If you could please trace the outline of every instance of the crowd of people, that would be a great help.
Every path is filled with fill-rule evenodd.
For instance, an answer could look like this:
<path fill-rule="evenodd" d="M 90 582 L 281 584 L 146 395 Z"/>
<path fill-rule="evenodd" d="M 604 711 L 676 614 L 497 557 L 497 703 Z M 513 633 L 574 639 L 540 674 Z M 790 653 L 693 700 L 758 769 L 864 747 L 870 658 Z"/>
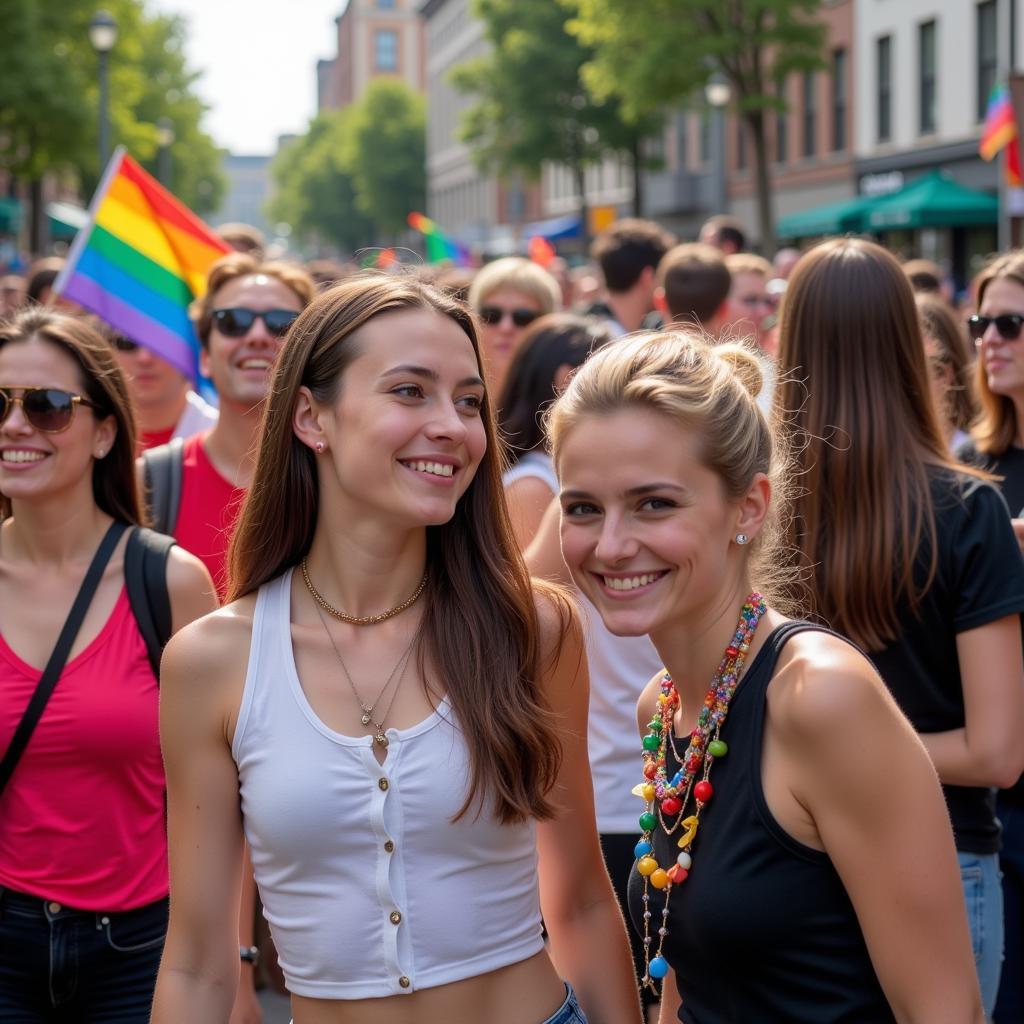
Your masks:
<path fill-rule="evenodd" d="M 765 257 L 749 252 L 740 224 L 723 215 L 683 243 L 652 221 L 621 219 L 596 237 L 586 266 L 504 257 L 473 271 L 425 266 L 377 271 L 266 258 L 258 235 L 239 225 L 191 311 L 215 400 L 149 348 L 54 295 L 52 259 L 0 284 L 0 1019 L 14 1023 L 259 1024 L 255 979 L 261 957 L 280 970 L 296 1024 L 574 1024 L 899 1021 L 920 1024 L 1024 1022 L 1024 252 L 997 254 L 958 296 L 941 268 L 851 236 Z"/>

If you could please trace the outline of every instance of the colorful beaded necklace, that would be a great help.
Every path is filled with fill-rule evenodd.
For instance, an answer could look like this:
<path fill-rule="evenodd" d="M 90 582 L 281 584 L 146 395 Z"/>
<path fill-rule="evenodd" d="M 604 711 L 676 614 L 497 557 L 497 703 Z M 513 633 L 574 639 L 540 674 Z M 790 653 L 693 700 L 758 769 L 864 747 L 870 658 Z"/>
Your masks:
<path fill-rule="evenodd" d="M 759 622 L 767 607 L 763 596 L 751 592 L 742 608 L 735 633 L 725 652 L 706 695 L 680 766 L 670 781 L 667 776 L 666 753 L 672 738 L 674 718 L 681 699 L 667 670 L 662 678 L 657 707 L 643 740 L 644 781 L 632 790 L 648 805 L 638 822 L 643 833 L 634 850 L 639 874 L 644 878 L 643 904 L 645 973 L 641 983 L 656 992 L 653 980 L 666 977 L 669 967 L 663 953 L 672 887 L 685 881 L 691 868 L 693 843 L 699 827 L 701 812 L 714 793 L 709 778 L 712 762 L 728 753 L 727 744 L 719 738 L 742 667 Z M 683 833 L 678 842 L 681 851 L 669 869 L 662 869 L 654 855 L 653 834 L 659 823 L 668 836 L 682 827 Z M 666 891 L 657 948 L 652 958 L 650 887 Z M 692 813 L 683 817 L 692 794 L 694 804 Z"/>

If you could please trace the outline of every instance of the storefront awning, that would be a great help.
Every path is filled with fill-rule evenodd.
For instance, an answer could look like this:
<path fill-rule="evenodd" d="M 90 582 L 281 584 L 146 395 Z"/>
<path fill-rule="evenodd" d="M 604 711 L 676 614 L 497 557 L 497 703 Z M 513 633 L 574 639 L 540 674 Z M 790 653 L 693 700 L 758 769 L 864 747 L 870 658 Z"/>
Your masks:
<path fill-rule="evenodd" d="M 527 239 L 531 237 L 538 236 L 545 238 L 549 241 L 579 237 L 582 233 L 582 221 L 578 213 L 525 224 L 522 229 L 522 237 Z"/>
<path fill-rule="evenodd" d="M 932 227 L 959 227 L 996 225 L 998 218 L 998 200 L 996 196 L 965 187 L 940 171 L 933 171 L 897 192 L 876 200 L 867 217 L 867 230 L 878 231 Z"/>
<path fill-rule="evenodd" d="M 16 234 L 20 226 L 21 220 L 21 204 L 18 199 L 9 197 L 0 197 L 0 234 Z"/>
<path fill-rule="evenodd" d="M 48 217 L 50 236 L 55 239 L 68 240 L 74 237 L 77 231 L 88 222 L 88 214 L 86 210 L 68 203 L 56 201 L 47 204 L 46 211 Z"/>
<path fill-rule="evenodd" d="M 878 200 L 867 196 L 859 196 L 850 199 L 831 203 L 790 214 L 779 219 L 776 230 L 779 239 L 802 239 L 864 230 L 866 214 Z"/>

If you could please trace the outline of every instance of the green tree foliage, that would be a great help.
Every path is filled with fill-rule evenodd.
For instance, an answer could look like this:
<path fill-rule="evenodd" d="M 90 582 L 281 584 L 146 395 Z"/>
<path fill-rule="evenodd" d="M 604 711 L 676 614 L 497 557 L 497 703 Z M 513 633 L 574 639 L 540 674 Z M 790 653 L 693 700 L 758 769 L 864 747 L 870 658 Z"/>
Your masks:
<path fill-rule="evenodd" d="M 722 71 L 732 86 L 736 107 L 753 143 L 762 248 L 771 253 L 775 242 L 765 125 L 765 111 L 781 109 L 777 86 L 790 72 L 821 68 L 826 31 L 819 19 L 821 0 L 649 0 L 560 0 L 573 15 L 568 28 L 596 53 L 584 71 L 585 81 L 596 96 L 619 96 L 627 115 L 637 118 L 663 106 L 688 99 L 703 88 L 713 71 Z"/>
<path fill-rule="evenodd" d="M 287 145 L 279 153 L 271 167 L 277 189 L 267 209 L 272 220 L 290 224 L 294 237 L 301 240 L 313 251 L 335 249 L 347 252 L 372 243 L 376 234 L 375 226 L 357 204 L 356 188 L 350 169 L 355 107 L 323 113 L 312 120 L 306 134 Z"/>
<path fill-rule="evenodd" d="M 651 133 L 654 123 L 639 117 L 631 124 L 624 121 L 620 99 L 609 92 L 598 98 L 586 88 L 580 72 L 596 56 L 592 47 L 567 31 L 568 11 L 553 0 L 474 0 L 474 13 L 483 21 L 491 52 L 456 68 L 452 78 L 457 88 L 477 99 L 464 116 L 460 137 L 470 145 L 480 166 L 506 173 L 518 170 L 536 180 L 545 161 L 566 164 L 574 174 L 586 224 L 584 177 L 586 167 L 615 152 L 636 156 L 641 138 Z"/>

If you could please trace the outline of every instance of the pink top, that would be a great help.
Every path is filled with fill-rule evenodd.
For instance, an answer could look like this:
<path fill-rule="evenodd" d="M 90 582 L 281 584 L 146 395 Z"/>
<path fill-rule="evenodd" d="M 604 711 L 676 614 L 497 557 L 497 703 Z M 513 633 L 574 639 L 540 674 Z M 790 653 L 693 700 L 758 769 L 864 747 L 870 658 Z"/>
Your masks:
<path fill-rule="evenodd" d="M 107 622 L 92 642 L 67 665 L 12 777 L 0 798 L 0 885 L 85 910 L 118 911 L 136 908 L 168 895 L 163 768 L 158 736 L 158 687 L 124 589 Z M 42 673 L 22 660 L 0 635 L 0 750 L 6 749 Z"/>

